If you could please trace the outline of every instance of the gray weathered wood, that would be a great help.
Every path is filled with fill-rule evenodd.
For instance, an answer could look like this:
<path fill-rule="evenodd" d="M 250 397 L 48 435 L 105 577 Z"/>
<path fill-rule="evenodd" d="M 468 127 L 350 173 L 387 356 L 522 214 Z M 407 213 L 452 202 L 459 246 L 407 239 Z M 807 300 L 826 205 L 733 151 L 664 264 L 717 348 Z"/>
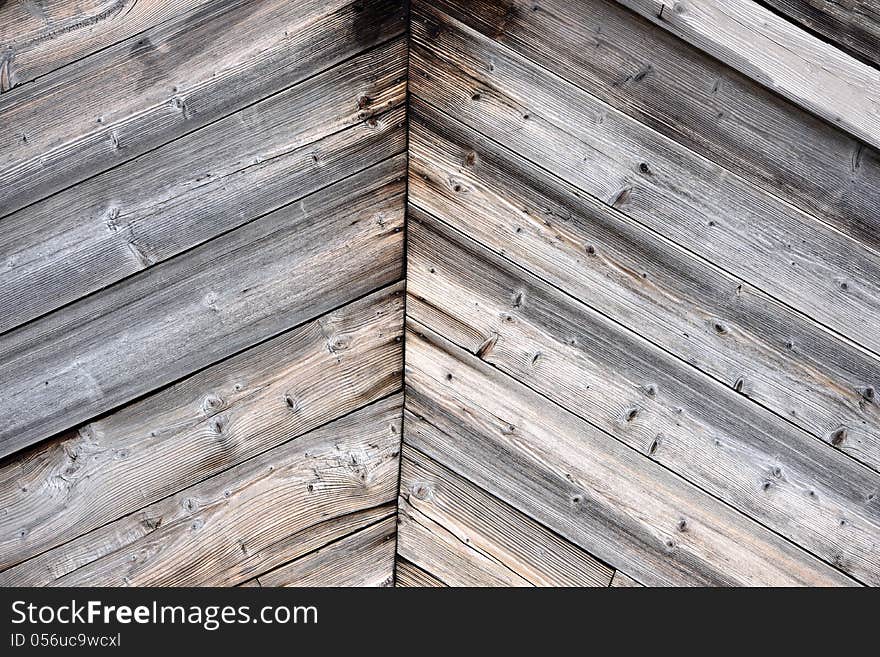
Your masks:
<path fill-rule="evenodd" d="M 50 2 L 0 2 L 0 94 L 34 79 L 191 10 L 209 4 L 220 4 L 215 0 L 54 0 Z"/>
<path fill-rule="evenodd" d="M 260 576 L 258 580 L 262 587 L 387 587 L 393 584 L 396 517 L 393 515 L 336 541 L 316 551 Z"/>
<path fill-rule="evenodd" d="M 491 253 L 469 239 L 412 210 L 408 230 L 408 296 L 424 303 L 407 302 L 408 315 L 640 452 L 862 582 L 880 586 L 880 475 L 746 399 L 730 388 L 712 380 L 633 333 Z"/>
<path fill-rule="evenodd" d="M 262 557 L 272 545 L 331 519 L 389 503 L 396 496 L 402 396 L 397 394 L 268 451 L 237 466 L 0 574 L 1 585 L 126 586 L 187 586 L 236 585 L 267 569 Z"/>
<path fill-rule="evenodd" d="M 724 268 L 876 352 L 880 352 L 880 337 L 872 327 L 880 321 L 880 254 L 822 224 L 648 128 L 570 84 L 544 74 L 534 64 L 419 4 L 412 23 L 411 92 L 519 153 L 706 259 L 724 264 Z"/>
<path fill-rule="evenodd" d="M 428 211 L 497 252 L 752 399 L 875 469 L 880 469 L 880 408 L 875 390 L 880 390 L 880 363 L 874 355 L 836 337 L 798 313 L 640 226 L 618 211 L 582 193 L 466 127 L 413 98 L 410 121 L 410 202 Z"/>
<path fill-rule="evenodd" d="M 827 39 L 854 56 L 859 57 L 876 66 L 880 66 L 880 3 L 876 0 L 761 0 L 765 4 L 793 21 Z"/>
<path fill-rule="evenodd" d="M 205 128 L 3 219 L 0 234 L 0 333 L 173 256 L 403 150 L 402 110 L 386 112 L 403 104 L 405 92 L 406 45 L 399 38 Z"/>
<path fill-rule="evenodd" d="M 6 455 L 123 404 L 402 277 L 404 157 L 400 155 L 188 252 L 186 257 L 169 260 L 124 281 L 97 296 L 87 298 L 0 337 L 0 368 L 4 376 L 4 394 L 0 401 L 0 455 Z"/>
<path fill-rule="evenodd" d="M 615 588 L 638 588 L 644 586 L 619 570 L 614 573 L 613 579 L 610 584 L 610 587 Z"/>
<path fill-rule="evenodd" d="M 9 567 L 149 504 L 397 390 L 402 386 L 402 344 L 403 309 L 402 284 L 396 284 L 286 333 L 62 437 L 0 462 L 0 569 Z"/>
<path fill-rule="evenodd" d="M 830 44 L 802 30 L 752 0 L 680 0 L 668 5 L 662 0 L 617 0 L 622 4 L 744 73 L 755 80 L 877 148 L 880 144 L 880 71 L 849 56 Z"/>
<path fill-rule="evenodd" d="M 611 569 L 510 506 L 493 497 L 410 446 L 404 444 L 401 463 L 399 555 L 451 586 L 466 585 L 609 586 L 612 574 Z"/>
<path fill-rule="evenodd" d="M 669 137 L 874 248 L 880 250 L 880 158 L 877 151 L 852 138 L 687 43 L 610 0 L 570 1 L 564 0 L 438 0 L 432 5 L 546 68 L 546 75 L 558 75 Z M 830 8 L 840 6 L 822 2 Z"/>
<path fill-rule="evenodd" d="M 622 569 L 646 584 L 803 585 L 852 585 L 855 581 L 645 457 L 418 324 L 407 319 L 406 352 L 406 442 L 545 525 L 613 567 Z"/>
<path fill-rule="evenodd" d="M 435 577 L 408 561 L 398 556 L 397 558 L 395 574 L 396 575 L 395 586 L 399 587 L 438 588 L 448 586 Z"/>
<path fill-rule="evenodd" d="M 0 216 L 136 156 L 287 87 L 369 47 L 403 33 L 405 9 L 401 0 L 378 0 L 366 4 L 341 0 L 307 0 L 293 3 L 282 0 L 224 0 L 187 13 L 0 97 Z"/>

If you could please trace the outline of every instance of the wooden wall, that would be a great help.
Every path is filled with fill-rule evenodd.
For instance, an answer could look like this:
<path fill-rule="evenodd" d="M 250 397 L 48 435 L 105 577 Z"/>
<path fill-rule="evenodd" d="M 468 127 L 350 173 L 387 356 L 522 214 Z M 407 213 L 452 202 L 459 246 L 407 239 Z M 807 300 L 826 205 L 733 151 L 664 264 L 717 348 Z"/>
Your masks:
<path fill-rule="evenodd" d="M 880 584 L 880 340 L 879 168 L 872 124 L 839 97 L 834 109 L 818 74 L 808 86 L 774 78 L 772 50 L 739 56 L 732 45 L 752 24 L 705 20 L 713 6 L 751 14 L 755 44 L 779 27 L 791 38 L 772 47 L 806 43 L 823 53 L 830 45 L 752 2 L 678 2 L 670 19 L 653 2 L 599 0 L 414 0 L 411 25 L 406 390 L 400 512 L 398 583 L 405 585 L 837 585 Z M 874 76 L 869 66 L 836 50 L 840 85 Z M 814 3 L 768 3 L 796 18 Z M 791 48 L 792 77 L 810 53 Z M 878 87 L 863 89 L 858 102 L 870 104 Z M 840 37 L 850 51 L 861 41 Z"/>
<path fill-rule="evenodd" d="M 214 0 L 60 1 L 0 3 L 0 373 L 0 582 L 4 585 L 267 585 L 392 583 L 402 407 L 403 243 L 405 188 L 406 4 L 397 0 Z"/>

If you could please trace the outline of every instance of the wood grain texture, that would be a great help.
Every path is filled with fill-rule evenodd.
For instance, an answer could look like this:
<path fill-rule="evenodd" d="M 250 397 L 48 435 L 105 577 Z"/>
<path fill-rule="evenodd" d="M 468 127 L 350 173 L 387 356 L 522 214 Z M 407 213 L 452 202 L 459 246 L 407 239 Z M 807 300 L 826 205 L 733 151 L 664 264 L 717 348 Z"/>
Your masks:
<path fill-rule="evenodd" d="M 396 284 L 286 333 L 64 436 L 0 463 L 0 569 L 9 567 L 145 506 L 338 417 L 399 390 L 402 385 L 402 345 L 403 307 L 402 284 Z"/>
<path fill-rule="evenodd" d="M 108 47 L 191 10 L 218 1 L 216 0 L 26 0 L 0 3 L 0 66 L 6 67 L 0 90 L 5 92 L 14 87 L 24 84 L 88 55 Z"/>
<path fill-rule="evenodd" d="M 447 586 L 443 582 L 410 562 L 398 556 L 396 564 L 396 577 L 395 586 L 403 588 L 411 587 L 422 588 L 441 588 Z"/>
<path fill-rule="evenodd" d="M 344 538 L 357 531 L 396 514 L 396 502 L 359 511 L 336 518 L 331 518 L 305 530 L 291 535 L 261 551 L 253 560 L 254 566 L 249 572 L 264 573 L 307 555 L 331 543 Z M 257 576 L 238 585 L 256 587 L 263 586 Z"/>
<path fill-rule="evenodd" d="M 759 84 L 611 0 L 570 1 L 554 0 L 439 0 L 433 4 L 447 14 L 542 66 L 548 75 L 558 75 L 646 125 L 807 212 L 876 250 L 880 249 L 880 159 L 877 152 L 770 91 Z M 829 8 L 839 6 L 824 2 Z"/>
<path fill-rule="evenodd" d="M 429 329 L 407 320 L 406 353 L 406 442 L 561 535 L 614 568 L 620 568 L 649 585 L 852 585 L 855 581 L 695 487 L 678 476 L 465 352 Z"/>
<path fill-rule="evenodd" d="M 117 586 L 213 586 L 241 584 L 267 568 L 262 555 L 276 543 L 330 519 L 390 503 L 396 494 L 402 396 L 398 394 L 365 408 L 282 445 L 38 557 L 0 573 L 2 585 Z"/>
<path fill-rule="evenodd" d="M 752 0 L 726 0 L 722 3 L 706 0 L 681 0 L 668 6 L 660 0 L 618 0 L 622 4 L 737 69 L 762 84 L 875 147 L 880 147 L 880 71 L 847 55 L 831 45 L 800 29 Z"/>
<path fill-rule="evenodd" d="M 875 469 L 880 469 L 880 410 L 875 391 L 880 389 L 880 363 L 875 356 L 834 336 L 793 310 L 628 219 L 625 215 L 544 172 L 508 150 L 414 99 L 410 119 L 410 203 L 426 210 L 500 254 L 636 332 L 732 388 Z"/>
<path fill-rule="evenodd" d="M 323 547 L 316 551 L 258 577 L 260 585 L 264 587 L 387 587 L 393 584 L 395 538 L 396 534 L 396 516 L 391 516 Z"/>
<path fill-rule="evenodd" d="M 498 500 L 418 451 L 404 444 L 401 463 L 399 555 L 450 586 L 512 585 L 535 586 L 608 586 L 612 575 L 611 569 L 510 506 Z"/>
<path fill-rule="evenodd" d="M 616 571 L 610 584 L 610 588 L 639 588 L 643 586 L 642 584 L 620 571 Z"/>
<path fill-rule="evenodd" d="M 403 150 L 405 137 L 401 125 L 405 92 L 406 45 L 399 38 L 187 136 L 3 219 L 0 235 L 0 263 L 5 263 L 0 281 L 0 333 L 114 283 L 296 200 Z"/>
<path fill-rule="evenodd" d="M 317 0 L 292 3 L 281 0 L 267 0 L 255 4 L 246 0 L 222 0 L 178 17 L 34 82 L 0 96 L 0 154 L 0 216 L 127 160 L 280 91 L 363 50 L 404 32 L 405 7 L 401 0 L 379 0 L 369 3 Z"/>
<path fill-rule="evenodd" d="M 0 406 L 0 453 L 6 455 L 118 406 L 403 277 L 404 156 L 398 156 L 190 251 L 185 258 L 175 258 L 128 279 L 101 294 L 83 300 L 0 337 L 0 364 L 7 384 Z"/>
<path fill-rule="evenodd" d="M 425 302 L 407 304 L 408 315 L 638 451 L 864 583 L 880 585 L 880 476 L 739 395 L 736 391 L 711 380 L 636 335 L 489 252 L 467 238 L 411 210 L 409 230 L 407 295 Z"/>
<path fill-rule="evenodd" d="M 554 173 L 704 258 L 724 264 L 725 269 L 878 353 L 880 340 L 872 327 L 880 318 L 880 254 L 830 228 L 644 126 L 572 85 L 543 74 L 538 67 L 456 22 L 418 4 L 413 23 L 411 61 L 411 92 Z"/>
<path fill-rule="evenodd" d="M 880 66 L 880 2 L 875 0 L 760 0 L 763 4 L 799 25 L 815 33 L 821 38 L 828 40 L 850 54 L 875 66 Z"/>

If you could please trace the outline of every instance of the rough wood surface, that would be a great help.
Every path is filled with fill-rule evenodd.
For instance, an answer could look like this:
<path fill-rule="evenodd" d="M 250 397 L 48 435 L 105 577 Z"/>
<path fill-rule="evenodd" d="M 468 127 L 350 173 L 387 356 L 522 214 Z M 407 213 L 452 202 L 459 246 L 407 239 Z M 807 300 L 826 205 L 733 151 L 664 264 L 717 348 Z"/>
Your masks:
<path fill-rule="evenodd" d="M 873 0 L 761 0 L 761 2 L 799 25 L 815 33 L 820 37 L 830 41 L 853 56 L 858 57 L 875 66 L 880 66 L 880 2 Z"/>
<path fill-rule="evenodd" d="M 547 69 L 545 74 L 560 76 L 661 133 L 677 141 L 871 247 L 880 250 L 880 158 L 875 151 L 678 38 L 610 0 L 540 0 L 437 0 L 432 5 Z M 829 9 L 840 6 L 823 2 Z"/>
<path fill-rule="evenodd" d="M 724 265 L 725 269 L 876 352 L 880 352 L 880 338 L 872 328 L 880 319 L 880 254 L 826 226 L 644 126 L 572 85 L 542 74 L 538 67 L 451 20 L 419 5 L 412 26 L 411 92 L 538 164 L 700 256 Z"/>
<path fill-rule="evenodd" d="M 291 3 L 284 0 L 266 0 L 255 4 L 247 0 L 222 0 L 173 19 L 34 82 L 0 96 L 0 191 L 0 216 L 136 156 L 264 98 L 404 31 L 405 6 L 401 0 L 378 0 L 370 3 L 316 0 Z"/>
<path fill-rule="evenodd" d="M 190 251 L 185 258 L 175 258 L 128 279 L 97 296 L 90 297 L 0 337 L 0 366 L 8 383 L 0 404 L 0 454 L 6 455 L 134 399 L 402 277 L 404 157 L 400 155 Z"/>
<path fill-rule="evenodd" d="M 616 571 L 610 584 L 610 587 L 615 588 L 639 588 L 643 586 L 642 584 L 620 571 Z"/>
<path fill-rule="evenodd" d="M 0 68 L 0 93 L 26 83 L 90 54 L 106 48 L 186 12 L 210 3 L 217 4 L 217 0 L 27 0 L 0 2 Z"/>
<path fill-rule="evenodd" d="M 466 237 L 410 211 L 407 293 L 425 303 L 407 303 L 407 315 L 430 328 L 676 473 L 864 583 L 880 585 L 880 476 L 726 387 L 714 381 L 598 313 L 492 254 Z"/>
<path fill-rule="evenodd" d="M 500 254 L 748 397 L 875 469 L 880 469 L 880 410 L 875 391 L 880 389 L 880 361 L 872 354 L 834 336 L 793 310 L 628 219 L 625 215 L 578 191 L 482 136 L 414 99 L 410 119 L 410 203 L 426 210 Z"/>
<path fill-rule="evenodd" d="M 435 577 L 408 561 L 398 556 L 396 566 L 396 577 L 395 586 L 404 588 L 408 587 L 429 588 L 440 588 L 448 586 Z"/>
<path fill-rule="evenodd" d="M 402 388 L 402 343 L 403 307 L 402 284 L 396 284 L 286 333 L 71 433 L 0 463 L 0 569 L 9 567 L 138 509 Z"/>
<path fill-rule="evenodd" d="M 614 568 L 621 568 L 646 584 L 797 585 L 853 585 L 854 580 L 704 492 L 668 470 L 467 353 L 425 327 L 407 319 L 406 352 L 406 442 L 578 545 Z"/>
<path fill-rule="evenodd" d="M 236 585 L 265 570 L 264 554 L 276 543 L 334 518 L 390 503 L 396 494 L 402 397 L 399 393 L 288 442 L 180 492 L 0 574 L 3 586 L 45 583 L 62 586 L 172 586 Z"/>
<path fill-rule="evenodd" d="M 830 44 L 802 30 L 752 0 L 678 0 L 668 5 L 661 0 L 618 0 L 622 4 L 742 72 L 755 80 L 877 148 L 880 144 L 880 71 L 849 56 Z"/>
<path fill-rule="evenodd" d="M 156 264 L 404 150 L 401 108 L 405 94 L 406 43 L 399 39 L 349 61 L 214 124 L 3 219 L 0 234 L 0 267 L 5 263 L 0 281 L 0 333 Z"/>
<path fill-rule="evenodd" d="M 329 544 L 314 552 L 258 577 L 260 585 L 264 587 L 387 587 L 393 584 L 395 550 L 396 517 L 393 515 Z"/>
<path fill-rule="evenodd" d="M 451 586 L 511 584 L 541 586 L 609 586 L 612 574 L 611 569 L 510 506 L 496 499 L 415 449 L 404 444 L 401 466 L 400 502 L 401 523 L 398 537 L 399 555 Z"/>

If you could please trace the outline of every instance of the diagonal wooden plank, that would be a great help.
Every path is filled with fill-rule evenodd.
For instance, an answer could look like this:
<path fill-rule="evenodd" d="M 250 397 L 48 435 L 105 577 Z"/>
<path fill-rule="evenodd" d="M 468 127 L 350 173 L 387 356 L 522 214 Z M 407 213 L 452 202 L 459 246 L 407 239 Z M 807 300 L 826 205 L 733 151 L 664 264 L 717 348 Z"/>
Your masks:
<path fill-rule="evenodd" d="M 387 110 L 402 107 L 405 95 L 406 46 L 403 39 L 396 39 L 203 129 L 4 218 L 0 232 L 0 263 L 6 263 L 0 282 L 0 332 L 5 331 L 167 259 L 403 150 L 402 110 L 388 115 Z"/>
<path fill-rule="evenodd" d="M 396 518 L 391 516 L 265 574 L 258 578 L 262 587 L 388 587 L 393 583 L 395 537 L 396 533 Z"/>
<path fill-rule="evenodd" d="M 325 521 L 386 504 L 396 496 L 402 397 L 396 394 L 253 458 L 237 466 L 31 560 L 0 573 L 1 585 L 114 586 L 204 586 L 235 585 L 279 564 L 263 561 L 273 545 L 305 531 L 304 541 L 312 541 L 308 532 Z"/>
<path fill-rule="evenodd" d="M 711 380 L 630 331 L 498 257 L 467 238 L 411 208 L 408 232 L 408 298 L 407 314 L 497 368 L 754 519 L 864 583 L 880 585 L 880 476 L 726 387 Z"/>
<path fill-rule="evenodd" d="M 852 585 L 853 580 L 609 436 L 557 406 L 427 329 L 408 320 L 406 343 L 406 442 L 547 526 L 615 568 L 623 569 L 647 585 Z"/>
<path fill-rule="evenodd" d="M 312 321 L 55 440 L 0 462 L 0 569 L 8 567 L 130 513 L 353 410 L 399 390 L 402 385 L 402 345 L 403 307 L 402 284 L 396 284 Z"/>
<path fill-rule="evenodd" d="M 880 255 L 715 165 L 560 79 L 544 75 L 538 67 L 451 19 L 419 4 L 414 14 L 411 57 L 411 89 L 412 93 L 566 180 L 682 246 L 719 266 L 879 354 L 880 340 L 872 327 L 880 318 Z"/>
<path fill-rule="evenodd" d="M 395 569 L 396 579 L 395 586 L 400 587 L 433 588 L 439 588 L 447 586 L 435 577 L 405 559 L 398 556 Z"/>
<path fill-rule="evenodd" d="M 398 537 L 398 552 L 405 559 L 451 586 L 508 584 L 542 586 L 609 586 L 612 574 L 611 569 L 517 510 L 488 494 L 427 456 L 404 443 L 402 455 L 399 511 L 401 519 Z"/>
<path fill-rule="evenodd" d="M 625 215 L 528 163 L 524 159 L 414 98 L 410 107 L 410 203 L 424 209 L 493 250 L 643 336 L 758 403 L 770 409 L 873 468 L 880 471 L 880 410 L 875 391 L 880 389 L 880 359 L 835 336 L 784 305 L 628 219 Z"/>
<path fill-rule="evenodd" d="M 90 297 L 0 337 L 0 364 L 6 389 L 0 404 L 0 455 L 6 455 L 126 403 L 402 277 L 405 155 L 386 161 L 206 244 L 128 279 L 97 296 Z"/>
<path fill-rule="evenodd" d="M 316 0 L 291 3 L 284 0 L 267 0 L 255 4 L 247 0 L 222 1 L 185 14 L 0 97 L 0 216 L 130 159 L 288 87 L 370 47 L 401 34 L 405 28 L 403 0 L 378 0 L 370 3 Z"/>
<path fill-rule="evenodd" d="M 794 25 L 752 0 L 677 0 L 668 3 L 661 0 L 617 0 L 622 4 L 757 81 L 876 148 L 880 147 L 880 71 L 857 60 Z"/>
<path fill-rule="evenodd" d="M 431 3 L 445 13 L 540 65 L 550 75 L 557 75 L 678 142 L 876 250 L 880 250 L 880 158 L 876 150 L 842 132 L 612 0 L 569 1 L 555 0 L 441 0 Z"/>

